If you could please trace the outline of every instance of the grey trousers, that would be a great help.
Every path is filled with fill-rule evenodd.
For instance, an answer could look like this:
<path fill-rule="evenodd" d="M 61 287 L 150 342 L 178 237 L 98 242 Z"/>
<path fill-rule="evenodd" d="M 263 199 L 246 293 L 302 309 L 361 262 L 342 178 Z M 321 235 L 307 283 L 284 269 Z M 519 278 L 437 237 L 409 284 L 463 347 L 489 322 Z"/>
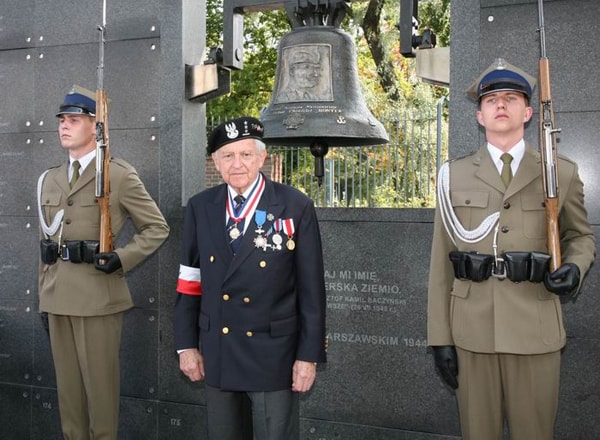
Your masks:
<path fill-rule="evenodd" d="M 299 394 L 289 390 L 285 390 L 269 392 L 237 392 L 225 391 L 206 385 L 206 396 L 208 419 L 208 440 L 299 440 Z"/>

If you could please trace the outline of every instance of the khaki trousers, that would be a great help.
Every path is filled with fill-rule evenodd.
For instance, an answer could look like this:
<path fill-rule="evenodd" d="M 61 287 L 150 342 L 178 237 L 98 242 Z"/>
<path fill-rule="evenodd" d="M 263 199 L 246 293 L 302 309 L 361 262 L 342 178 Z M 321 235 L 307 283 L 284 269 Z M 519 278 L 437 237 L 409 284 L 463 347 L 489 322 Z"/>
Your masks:
<path fill-rule="evenodd" d="M 457 395 L 463 440 L 502 440 L 504 421 L 508 422 L 511 440 L 552 440 L 558 404 L 560 363 L 561 351 L 537 355 L 483 354 L 466 351 L 457 347 L 459 373 Z"/>
<path fill-rule="evenodd" d="M 120 371 L 119 362 L 119 353 L 123 320 L 123 312 L 104 316 L 82 317 L 65 316 L 49 314 L 49 329 L 56 376 L 61 424 L 65 440 L 116 440 L 119 420 Z"/>

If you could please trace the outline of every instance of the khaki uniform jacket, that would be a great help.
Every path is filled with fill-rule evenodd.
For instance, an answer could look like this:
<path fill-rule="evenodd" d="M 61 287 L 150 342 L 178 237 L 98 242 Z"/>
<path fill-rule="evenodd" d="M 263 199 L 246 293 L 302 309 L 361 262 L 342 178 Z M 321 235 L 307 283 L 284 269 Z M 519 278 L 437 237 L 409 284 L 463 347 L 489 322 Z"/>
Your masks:
<path fill-rule="evenodd" d="M 60 315 L 83 316 L 106 315 L 130 309 L 133 305 L 124 274 L 136 266 L 158 249 L 168 236 L 169 228 L 157 205 L 148 193 L 134 168 L 125 161 L 112 158 L 110 165 L 110 207 L 113 236 L 117 237 L 129 217 L 137 231 L 126 245 L 115 250 L 121 260 L 122 268 L 109 275 L 95 269 L 93 264 L 81 263 L 77 264 L 59 259 L 54 265 L 39 264 L 39 287 L 40 311 Z M 51 223 L 59 210 L 64 209 L 63 225 L 51 239 L 62 244 L 67 240 L 99 240 L 100 213 L 95 196 L 95 161 L 91 162 L 82 174 L 71 191 L 68 181 L 68 163 L 52 169 L 45 176 L 40 201 L 47 225 Z"/>
<path fill-rule="evenodd" d="M 559 297 L 545 289 L 544 284 L 528 282 L 514 283 L 507 279 L 490 278 L 482 282 L 455 279 L 449 252 L 455 250 L 493 254 L 494 230 L 478 243 L 468 244 L 456 237 L 456 246 L 452 243 L 442 222 L 439 205 L 436 209 L 428 289 L 428 342 L 429 346 L 454 345 L 470 351 L 484 353 L 539 354 L 560 350 L 564 346 L 566 339 Z M 511 184 L 506 189 L 485 146 L 473 154 L 450 163 L 450 196 L 453 209 L 466 230 L 476 229 L 484 219 L 494 212 L 500 212 L 497 237 L 498 254 L 508 251 L 535 251 L 546 252 L 546 222 L 540 160 L 539 155 L 529 145 Z M 576 164 L 560 156 L 558 163 L 560 241 L 563 263 L 570 262 L 579 266 L 582 281 L 595 257 L 595 245 L 584 204 L 583 185 L 579 177 Z"/>

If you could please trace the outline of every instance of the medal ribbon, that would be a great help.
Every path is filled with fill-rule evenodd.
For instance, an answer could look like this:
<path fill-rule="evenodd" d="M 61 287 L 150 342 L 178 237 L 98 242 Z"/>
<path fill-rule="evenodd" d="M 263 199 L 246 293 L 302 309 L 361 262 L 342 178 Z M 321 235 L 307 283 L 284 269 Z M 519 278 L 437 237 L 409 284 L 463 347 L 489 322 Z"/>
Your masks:
<path fill-rule="evenodd" d="M 283 229 L 284 233 L 289 237 L 287 238 L 292 238 L 294 234 L 295 230 L 294 223 L 292 218 L 288 219 L 283 220 Z"/>
<path fill-rule="evenodd" d="M 262 194 L 264 190 L 265 183 L 265 179 L 259 173 L 259 178 L 255 185 L 251 191 L 239 215 L 240 216 L 234 216 L 233 201 L 230 193 L 226 205 L 227 212 L 231 220 L 236 224 L 246 217 L 248 213 L 255 207 Z"/>

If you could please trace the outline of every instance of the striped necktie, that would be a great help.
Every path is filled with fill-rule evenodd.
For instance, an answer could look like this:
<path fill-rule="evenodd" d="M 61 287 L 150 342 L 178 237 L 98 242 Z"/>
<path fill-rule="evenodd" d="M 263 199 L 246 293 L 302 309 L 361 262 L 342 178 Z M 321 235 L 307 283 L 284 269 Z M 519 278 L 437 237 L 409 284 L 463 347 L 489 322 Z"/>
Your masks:
<path fill-rule="evenodd" d="M 228 233 L 235 228 L 239 231 L 239 235 L 234 238 L 230 238 L 230 245 L 233 252 L 235 254 L 239 248 L 243 236 L 243 232 L 245 224 L 245 220 L 243 217 L 236 225 L 233 219 L 234 218 L 230 218 L 228 223 L 227 228 Z M 235 217 L 238 217 L 241 211 L 245 201 L 245 197 L 241 195 L 237 195 L 234 199 L 235 205 L 233 209 Z"/>

